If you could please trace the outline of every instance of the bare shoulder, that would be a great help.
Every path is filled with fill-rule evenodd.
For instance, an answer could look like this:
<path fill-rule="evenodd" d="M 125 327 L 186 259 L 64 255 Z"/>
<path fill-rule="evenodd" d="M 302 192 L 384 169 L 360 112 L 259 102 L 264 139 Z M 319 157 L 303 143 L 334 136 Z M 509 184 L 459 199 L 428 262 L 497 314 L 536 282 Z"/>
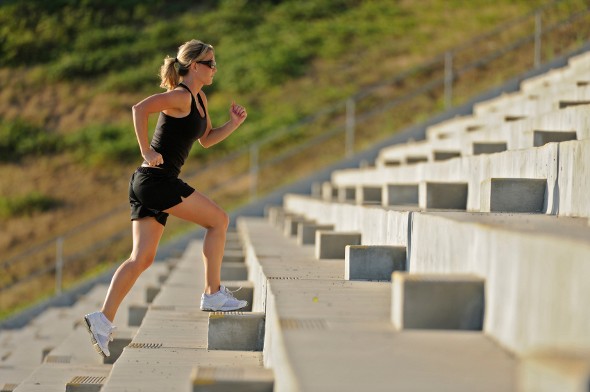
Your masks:
<path fill-rule="evenodd" d="M 207 105 L 207 98 L 204 92 L 205 91 L 200 90 L 198 93 L 201 98 L 202 99 L 204 104 Z"/>

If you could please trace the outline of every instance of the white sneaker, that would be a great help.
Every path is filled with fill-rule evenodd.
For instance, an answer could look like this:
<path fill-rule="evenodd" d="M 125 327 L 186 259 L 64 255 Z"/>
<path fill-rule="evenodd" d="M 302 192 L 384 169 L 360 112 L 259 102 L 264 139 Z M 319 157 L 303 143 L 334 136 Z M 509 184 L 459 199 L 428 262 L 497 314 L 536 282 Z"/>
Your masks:
<path fill-rule="evenodd" d="M 222 285 L 219 291 L 213 294 L 207 294 L 203 293 L 201 297 L 201 302 L 200 309 L 206 311 L 232 311 L 240 309 L 246 307 L 248 304 L 248 302 L 244 300 L 239 300 L 235 298 L 232 292 Z"/>
<path fill-rule="evenodd" d="M 109 342 L 113 340 L 113 332 L 116 328 L 104 315 L 103 313 L 98 311 L 86 315 L 84 318 L 88 332 L 91 334 L 91 340 L 96 351 L 103 356 L 106 357 L 111 356 L 108 347 Z"/>

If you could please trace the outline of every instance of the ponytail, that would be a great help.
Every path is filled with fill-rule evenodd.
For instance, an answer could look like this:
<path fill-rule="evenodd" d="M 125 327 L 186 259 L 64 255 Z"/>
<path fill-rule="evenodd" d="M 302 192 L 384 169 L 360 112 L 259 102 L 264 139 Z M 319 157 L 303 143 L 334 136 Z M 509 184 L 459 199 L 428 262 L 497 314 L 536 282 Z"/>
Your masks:
<path fill-rule="evenodd" d="M 193 61 L 201 60 L 209 51 L 213 51 L 213 47 L 210 45 L 197 40 L 192 40 L 185 43 L 179 47 L 178 57 L 174 58 L 168 56 L 164 59 L 164 63 L 160 69 L 160 74 L 161 82 L 160 87 L 167 89 L 169 91 L 177 87 L 180 82 L 180 78 L 188 73 L 190 65 Z"/>

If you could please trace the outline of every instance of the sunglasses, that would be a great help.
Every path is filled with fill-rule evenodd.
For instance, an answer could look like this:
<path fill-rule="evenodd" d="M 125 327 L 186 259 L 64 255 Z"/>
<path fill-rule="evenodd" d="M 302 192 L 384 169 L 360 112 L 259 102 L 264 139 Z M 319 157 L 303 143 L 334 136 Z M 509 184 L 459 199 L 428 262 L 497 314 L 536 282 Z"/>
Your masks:
<path fill-rule="evenodd" d="M 203 64 L 207 66 L 212 69 L 216 69 L 216 61 L 214 60 L 207 60 L 205 61 L 196 61 L 195 63 Z"/>

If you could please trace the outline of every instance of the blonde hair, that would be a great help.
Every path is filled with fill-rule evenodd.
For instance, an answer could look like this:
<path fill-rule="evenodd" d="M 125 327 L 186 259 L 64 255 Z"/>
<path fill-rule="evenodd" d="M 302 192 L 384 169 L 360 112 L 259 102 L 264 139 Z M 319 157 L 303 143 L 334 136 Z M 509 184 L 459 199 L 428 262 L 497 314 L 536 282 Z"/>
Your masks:
<path fill-rule="evenodd" d="M 160 87 L 164 88 L 168 90 L 172 90 L 178 86 L 181 77 L 186 75 L 192 62 L 204 59 L 207 54 L 214 51 L 213 46 L 194 39 L 183 43 L 178 49 L 176 59 L 168 56 L 164 59 L 164 63 L 160 69 L 160 74 L 161 82 Z"/>

